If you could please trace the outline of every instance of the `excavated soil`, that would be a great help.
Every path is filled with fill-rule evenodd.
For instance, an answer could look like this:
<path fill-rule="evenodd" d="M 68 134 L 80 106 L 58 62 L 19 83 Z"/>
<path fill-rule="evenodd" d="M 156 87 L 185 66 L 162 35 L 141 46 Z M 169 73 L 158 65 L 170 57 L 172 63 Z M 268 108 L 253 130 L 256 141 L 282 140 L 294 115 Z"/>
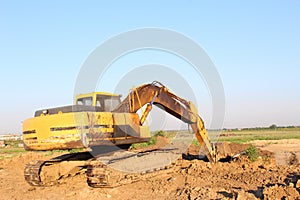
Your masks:
<path fill-rule="evenodd" d="M 300 166 L 298 160 L 288 161 L 284 164 L 279 165 L 272 152 L 267 150 L 265 145 L 260 151 L 260 156 L 256 162 L 250 162 L 246 155 L 242 155 L 232 160 L 227 160 L 213 164 L 199 158 L 199 147 L 192 145 L 183 156 L 176 161 L 172 170 L 161 173 L 157 176 L 129 184 L 114 188 L 92 188 L 87 185 L 85 174 L 82 174 L 62 180 L 61 184 L 49 187 L 33 187 L 28 185 L 23 178 L 23 170 L 26 163 L 32 160 L 43 159 L 47 159 L 54 156 L 45 156 L 39 153 L 29 152 L 13 158 L 0 161 L 0 199 L 123 199 L 211 199 L 300 199 Z M 229 144 L 228 148 L 234 154 L 238 153 L 248 148 L 250 145 Z"/>

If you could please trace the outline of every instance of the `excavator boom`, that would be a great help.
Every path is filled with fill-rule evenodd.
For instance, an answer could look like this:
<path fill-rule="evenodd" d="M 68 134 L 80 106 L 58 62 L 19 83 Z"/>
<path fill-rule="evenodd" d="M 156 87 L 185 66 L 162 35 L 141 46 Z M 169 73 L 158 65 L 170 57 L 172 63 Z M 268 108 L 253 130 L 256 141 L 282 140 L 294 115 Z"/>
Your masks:
<path fill-rule="evenodd" d="M 170 114 L 175 117 L 190 125 L 194 132 L 199 143 L 204 146 L 207 151 L 207 156 L 210 162 L 216 162 L 216 151 L 214 147 L 211 143 L 204 125 L 203 121 L 199 115 L 195 106 L 193 103 L 184 99 L 179 97 L 173 93 L 168 90 L 164 85 L 156 81 L 150 84 L 146 84 L 136 88 L 132 89 L 127 97 L 122 101 L 118 107 L 113 110 L 113 112 L 135 113 L 144 106 L 147 105 L 146 109 L 143 111 L 142 116 L 140 120 L 140 125 L 142 125 L 152 108 L 152 105 L 159 105 L 158 107 L 162 109 Z"/>

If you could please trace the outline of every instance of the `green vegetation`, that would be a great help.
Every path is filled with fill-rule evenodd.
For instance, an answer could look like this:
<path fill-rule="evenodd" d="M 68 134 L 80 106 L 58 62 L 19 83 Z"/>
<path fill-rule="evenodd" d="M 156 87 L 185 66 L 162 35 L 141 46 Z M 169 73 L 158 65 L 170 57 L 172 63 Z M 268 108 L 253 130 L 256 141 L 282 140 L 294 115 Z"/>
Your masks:
<path fill-rule="evenodd" d="M 271 140 L 292 139 L 300 139 L 300 128 L 298 127 L 286 127 L 282 128 L 278 127 L 276 128 L 274 128 L 273 124 L 271 127 L 275 129 L 268 128 L 254 129 L 230 130 L 227 130 L 223 131 L 221 135 L 218 139 L 218 141 L 223 141 L 239 143 L 243 143 L 255 140 Z"/>
<path fill-rule="evenodd" d="M 276 129 L 277 127 L 277 125 L 273 124 L 268 128 L 271 129 Z"/>
<path fill-rule="evenodd" d="M 50 151 L 44 151 L 44 156 L 50 156 L 54 154 L 55 153 L 69 153 L 69 151 L 67 150 L 52 150 Z"/>
<path fill-rule="evenodd" d="M 275 130 L 273 129 L 280 130 L 289 130 L 294 129 L 292 130 L 300 131 L 300 126 L 278 126 L 275 124 L 270 125 L 272 126 L 266 127 L 258 127 L 250 128 L 234 129 L 224 129 L 224 131 L 254 131 L 252 130 L 256 131 L 269 130 Z"/>
<path fill-rule="evenodd" d="M 18 148 L 20 143 L 21 144 L 24 142 L 21 140 L 5 140 L 4 142 L 5 146 L 8 146 L 12 148 Z"/>
<path fill-rule="evenodd" d="M 141 143 L 132 144 L 130 147 L 132 149 L 136 149 L 140 147 L 144 147 L 151 146 L 156 144 L 156 141 L 158 136 L 170 138 L 170 137 L 174 137 L 176 134 L 175 132 L 175 135 L 172 131 L 172 134 L 165 132 L 161 130 L 156 132 L 151 137 L 150 141 Z"/>
<path fill-rule="evenodd" d="M 193 139 L 192 141 L 192 145 L 193 144 L 197 146 L 200 146 L 200 144 L 198 140 L 197 139 Z"/>
<path fill-rule="evenodd" d="M 4 148 L 0 148 L 0 154 L 16 153 L 25 152 L 26 152 L 26 150 L 22 148 L 14 148 L 8 149 Z"/>
<path fill-rule="evenodd" d="M 7 158 L 11 158 L 19 155 L 25 152 L 25 149 L 21 148 L 0 148 L 0 160 L 6 159 Z"/>
<path fill-rule="evenodd" d="M 241 143 L 245 143 L 256 140 L 271 140 L 292 139 L 300 139 L 300 127 L 288 126 L 290 127 L 279 127 L 275 125 L 271 125 L 270 127 L 264 128 L 252 128 L 228 130 L 219 131 L 211 130 L 209 131 L 209 135 L 213 143 L 214 142 L 228 142 Z M 195 138 L 192 142 L 192 144 L 199 146 L 199 142 Z M 275 143 L 277 142 L 271 141 L 269 142 L 271 143 Z"/>
<path fill-rule="evenodd" d="M 160 130 L 161 131 L 157 131 L 155 134 L 155 136 L 160 136 L 165 137 L 166 135 L 166 133 L 164 131 Z"/>
<path fill-rule="evenodd" d="M 250 147 L 246 150 L 246 154 L 251 161 L 253 162 L 257 160 L 259 156 L 257 149 L 257 148 L 252 145 L 250 145 Z"/>
<path fill-rule="evenodd" d="M 238 129 L 230 130 L 225 130 L 221 131 L 221 135 L 219 137 L 220 131 L 209 130 L 209 134 L 212 142 L 228 142 L 241 143 L 245 143 L 256 140 L 270 140 L 293 139 L 300 139 L 300 127 L 289 126 L 287 127 L 279 127 L 275 125 L 271 125 L 270 127 L 254 128 L 247 128 L 239 130 Z M 151 141 L 143 143 L 135 144 L 132 145 L 131 148 L 134 148 L 150 146 L 155 144 L 157 135 L 168 138 L 174 138 L 179 131 L 157 131 L 152 135 Z M 197 139 L 193 139 L 192 144 L 199 146 L 200 145 Z M 187 132 L 182 130 L 181 132 Z M 273 141 L 270 142 L 274 143 Z"/>
<path fill-rule="evenodd" d="M 6 159 L 8 158 L 12 158 L 16 156 L 20 155 L 27 152 L 23 147 L 15 147 L 18 146 L 18 142 L 14 141 L 9 141 L 10 148 L 0 148 L 0 160 Z M 79 149 L 61 150 L 43 151 L 36 151 L 36 152 L 44 155 L 45 156 L 50 156 L 54 154 L 55 153 L 66 153 L 64 154 L 71 153 L 75 153 L 80 152 L 86 149 L 82 148 L 81 148 Z"/>
<path fill-rule="evenodd" d="M 66 154 L 71 153 L 77 153 L 82 151 L 86 149 L 82 148 L 79 148 L 77 149 L 63 150 L 58 150 L 44 151 L 45 155 L 44 153 L 45 156 L 50 156 L 54 154 L 55 153 L 62 153 Z"/>
<path fill-rule="evenodd" d="M 130 147 L 130 149 L 136 149 L 140 147 L 144 147 L 151 146 L 156 144 L 156 138 L 157 136 L 155 135 L 151 137 L 150 141 L 141 143 L 132 144 Z"/>

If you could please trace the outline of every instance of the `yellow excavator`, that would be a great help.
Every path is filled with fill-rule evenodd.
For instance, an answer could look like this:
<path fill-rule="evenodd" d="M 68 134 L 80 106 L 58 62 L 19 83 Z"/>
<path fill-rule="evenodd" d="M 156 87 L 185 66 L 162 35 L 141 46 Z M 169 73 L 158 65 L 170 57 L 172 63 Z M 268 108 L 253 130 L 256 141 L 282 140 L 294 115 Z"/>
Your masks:
<path fill-rule="evenodd" d="M 82 148 L 101 149 L 100 155 L 118 149 L 127 149 L 131 145 L 136 143 L 147 142 L 151 138 L 149 126 L 145 125 L 144 123 L 154 104 L 155 105 L 177 118 L 189 124 L 195 134 L 197 139 L 207 152 L 206 156 L 210 162 L 216 162 L 216 150 L 209 138 L 202 119 L 198 114 L 196 107 L 193 103 L 179 97 L 170 91 L 161 83 L 155 81 L 149 84 L 145 84 L 131 90 L 126 98 L 122 102 L 120 95 L 103 92 L 93 92 L 76 96 L 74 104 L 75 105 L 40 110 L 36 111 L 34 117 L 28 119 L 23 122 L 23 139 L 25 149 L 35 151 L 60 149 L 59 150 Z M 24 171 L 25 179 L 30 185 L 37 186 L 42 186 L 54 184 L 54 182 L 61 178 L 63 173 L 59 172 L 59 177 L 54 178 L 57 180 L 49 180 L 44 174 L 45 169 L 49 169 L 53 166 L 65 163 L 74 163 L 71 168 L 66 170 L 68 175 L 78 173 L 79 169 L 85 169 L 87 175 L 88 185 L 95 187 L 113 187 L 125 180 L 128 175 L 122 175 L 116 172 L 117 176 L 112 175 L 114 172 L 99 161 L 89 152 L 81 152 L 67 154 L 48 160 L 43 160 L 33 161 L 27 164 Z M 142 109 L 141 117 L 137 112 Z M 66 167 L 58 167 L 61 169 Z"/>

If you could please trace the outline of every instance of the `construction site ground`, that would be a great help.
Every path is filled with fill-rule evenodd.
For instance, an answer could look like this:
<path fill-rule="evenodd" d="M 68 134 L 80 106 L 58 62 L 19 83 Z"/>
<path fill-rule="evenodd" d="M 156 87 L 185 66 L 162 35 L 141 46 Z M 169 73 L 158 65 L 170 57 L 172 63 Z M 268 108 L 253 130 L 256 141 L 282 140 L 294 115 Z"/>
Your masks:
<path fill-rule="evenodd" d="M 12 158 L 7 158 L 0 160 L 0 199 L 123 199 L 173 199 L 263 199 L 300 199 L 300 139 L 289 139 L 287 140 L 278 140 L 274 141 L 266 140 L 255 141 L 251 142 L 254 146 L 258 147 L 260 156 L 256 161 L 251 162 L 246 155 L 242 155 L 233 160 L 225 160 L 216 164 L 212 164 L 204 160 L 198 159 L 199 150 L 199 146 L 192 144 L 182 158 L 178 159 L 175 163 L 171 171 L 166 171 L 156 176 L 125 185 L 114 188 L 92 188 L 87 185 L 86 178 L 84 173 L 76 176 L 63 179 L 60 184 L 49 187 L 33 187 L 27 184 L 24 179 L 23 172 L 25 164 L 32 160 L 47 159 L 62 154 L 57 152 L 52 155 L 48 155 L 40 152 L 24 152 Z M 231 154 L 241 152 L 249 147 L 249 143 L 245 144 L 229 143 Z M 157 144 L 162 146 L 165 142 L 163 137 L 157 137 Z"/>

